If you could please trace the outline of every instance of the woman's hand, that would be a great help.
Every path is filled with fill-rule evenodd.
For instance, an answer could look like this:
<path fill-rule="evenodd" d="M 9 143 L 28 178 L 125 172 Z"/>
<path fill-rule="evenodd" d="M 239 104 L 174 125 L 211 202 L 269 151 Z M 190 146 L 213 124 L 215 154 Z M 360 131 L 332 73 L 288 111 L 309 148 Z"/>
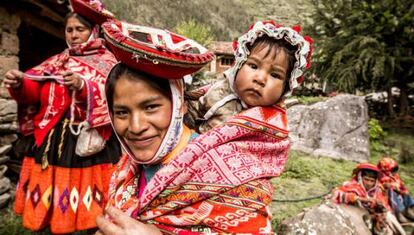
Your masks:
<path fill-rule="evenodd" d="M 79 74 L 68 71 L 69 72 L 65 72 L 62 74 L 64 81 L 64 85 L 69 87 L 69 89 L 76 90 L 80 90 L 82 89 L 84 85 L 84 81 L 83 80 L 80 76 Z"/>
<path fill-rule="evenodd" d="M 23 79 L 23 72 L 20 71 L 15 69 L 12 69 L 5 73 L 3 83 L 6 88 L 12 88 L 14 89 L 19 87 L 20 86 Z"/>
<path fill-rule="evenodd" d="M 162 234 L 160 230 L 156 227 L 157 226 L 145 224 L 139 221 L 132 218 L 125 214 L 120 210 L 113 207 L 108 207 L 105 212 L 112 220 L 107 219 L 103 216 L 98 216 L 96 220 L 99 231 L 95 234 L 112 235 L 121 235 L 136 234 L 140 234 L 157 235 Z"/>

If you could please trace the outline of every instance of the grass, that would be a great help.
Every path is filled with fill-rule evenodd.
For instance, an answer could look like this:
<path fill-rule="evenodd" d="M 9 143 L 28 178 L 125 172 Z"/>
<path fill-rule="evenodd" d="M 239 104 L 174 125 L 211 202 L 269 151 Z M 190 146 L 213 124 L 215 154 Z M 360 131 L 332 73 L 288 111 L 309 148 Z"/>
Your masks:
<path fill-rule="evenodd" d="M 0 211 L 0 222 L 1 220 L 0 227 L 0 234 L 31 234 L 30 231 L 26 230 L 21 226 L 22 222 L 20 217 L 15 215 L 12 210 L 12 205 L 10 202 L 8 207 L 1 210 Z"/>
<path fill-rule="evenodd" d="M 323 157 L 317 158 L 295 151 L 291 151 L 285 173 L 280 177 L 272 180 L 275 187 L 274 199 L 279 200 L 287 199 L 292 200 L 302 199 L 325 194 L 331 191 L 333 187 L 340 184 L 350 178 L 352 170 L 355 166 L 355 162 L 335 160 Z M 273 215 L 273 219 L 272 223 L 275 228 L 284 220 L 300 213 L 304 208 L 308 208 L 321 202 L 323 197 L 320 198 L 295 202 L 273 202 L 271 208 Z"/>

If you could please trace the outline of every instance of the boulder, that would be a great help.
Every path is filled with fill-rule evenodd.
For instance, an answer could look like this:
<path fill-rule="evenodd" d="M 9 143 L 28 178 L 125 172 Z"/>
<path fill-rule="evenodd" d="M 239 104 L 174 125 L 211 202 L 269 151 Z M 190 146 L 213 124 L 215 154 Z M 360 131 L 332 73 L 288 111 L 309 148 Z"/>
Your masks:
<path fill-rule="evenodd" d="M 288 108 L 287 113 L 289 125 L 289 135 L 292 140 L 292 149 L 302 151 L 315 156 L 325 156 L 337 159 L 342 159 L 360 162 L 367 161 L 370 153 L 369 148 L 369 144 L 368 123 L 369 119 L 367 105 L 362 97 L 351 95 L 339 95 L 326 101 L 316 103 L 312 105 L 296 105 Z"/>
<path fill-rule="evenodd" d="M 333 234 L 350 235 L 371 235 L 371 232 L 365 224 L 363 217 L 367 212 L 361 208 L 344 205 L 337 205 L 329 201 L 316 206 L 290 219 L 284 221 L 280 227 L 277 234 L 288 235 L 302 235 L 308 234 L 329 235 Z"/>

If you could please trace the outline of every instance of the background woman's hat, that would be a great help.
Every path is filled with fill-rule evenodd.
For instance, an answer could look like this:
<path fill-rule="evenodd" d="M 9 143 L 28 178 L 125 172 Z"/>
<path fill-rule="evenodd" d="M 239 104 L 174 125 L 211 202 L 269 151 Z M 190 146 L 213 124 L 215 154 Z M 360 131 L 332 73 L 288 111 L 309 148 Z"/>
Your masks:
<path fill-rule="evenodd" d="M 99 0 L 69 0 L 70 4 L 72 8 L 72 11 L 86 18 L 94 23 L 99 24 L 99 25 L 110 19 L 114 18 L 114 16 L 111 12 L 104 8 L 104 7 L 103 3 Z"/>
<path fill-rule="evenodd" d="M 103 32 L 110 48 L 118 60 L 133 68 L 162 78 L 171 79 L 180 79 L 184 76 L 195 72 L 200 69 L 214 58 L 213 53 L 208 51 L 205 47 L 194 41 L 183 36 L 161 29 L 136 25 L 131 24 L 114 20 L 110 20 L 102 25 Z"/>

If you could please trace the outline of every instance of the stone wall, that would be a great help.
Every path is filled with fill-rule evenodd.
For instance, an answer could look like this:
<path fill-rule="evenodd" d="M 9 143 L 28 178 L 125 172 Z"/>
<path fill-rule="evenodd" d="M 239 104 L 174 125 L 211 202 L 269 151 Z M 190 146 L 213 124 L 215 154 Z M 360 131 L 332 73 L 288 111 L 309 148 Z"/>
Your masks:
<path fill-rule="evenodd" d="M 7 89 L 1 85 L 0 88 L 0 208 L 8 203 L 11 196 L 9 192 L 10 190 L 10 180 L 4 176 L 7 169 L 6 163 L 9 159 L 9 153 L 12 148 L 12 143 L 17 140 L 17 105 L 15 101 L 11 99 Z M 19 16 L 11 14 L 4 8 L 0 7 L 0 80 L 2 81 L 6 72 L 11 69 L 18 69 L 18 65 L 19 61 L 18 57 L 19 47 L 19 40 L 17 34 L 17 30 L 21 22 Z"/>

